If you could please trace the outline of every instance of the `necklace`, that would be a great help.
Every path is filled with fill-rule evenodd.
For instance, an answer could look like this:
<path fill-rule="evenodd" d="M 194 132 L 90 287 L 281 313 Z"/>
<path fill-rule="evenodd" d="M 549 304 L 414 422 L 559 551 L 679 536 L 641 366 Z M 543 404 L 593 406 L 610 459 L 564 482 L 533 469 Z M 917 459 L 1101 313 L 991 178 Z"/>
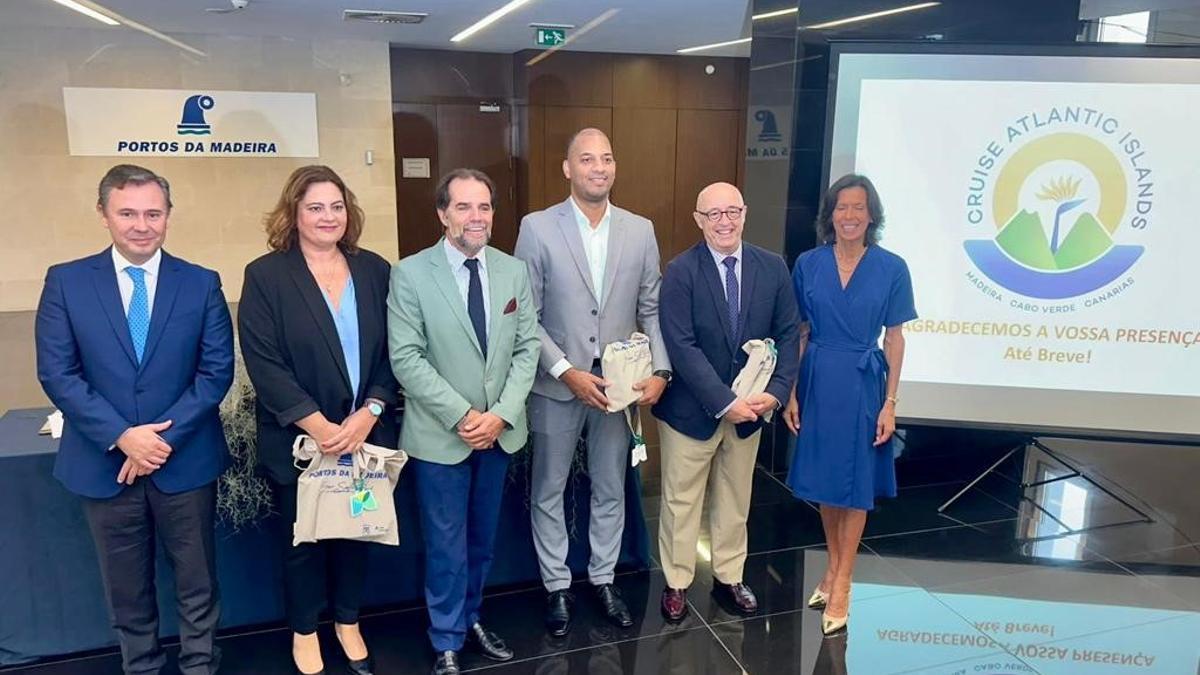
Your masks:
<path fill-rule="evenodd" d="M 319 285 L 325 293 L 331 296 L 333 295 L 337 278 L 340 276 L 344 264 L 344 260 L 340 255 L 332 264 L 331 266 L 327 266 L 323 269 L 319 269 L 311 259 L 306 259 L 309 268 Z"/>
<path fill-rule="evenodd" d="M 839 249 L 834 245 L 835 259 L 839 271 L 846 273 L 852 273 L 855 269 L 865 254 L 867 247 L 863 247 L 862 251 L 848 263 L 844 261 L 842 254 Z"/>

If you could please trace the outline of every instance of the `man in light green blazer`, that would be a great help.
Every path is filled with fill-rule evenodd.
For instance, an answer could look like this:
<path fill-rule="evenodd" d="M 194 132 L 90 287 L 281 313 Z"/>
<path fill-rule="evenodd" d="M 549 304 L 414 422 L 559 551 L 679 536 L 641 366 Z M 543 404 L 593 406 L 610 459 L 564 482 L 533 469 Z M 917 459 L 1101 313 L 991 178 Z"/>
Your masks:
<path fill-rule="evenodd" d="M 400 261 L 392 269 L 389 299 L 389 345 L 392 368 L 406 395 L 401 445 L 413 460 L 410 472 L 415 477 L 426 552 L 426 597 L 431 623 L 429 634 L 436 656 L 434 675 L 458 674 L 458 653 L 467 642 L 490 660 L 509 661 L 514 654 L 496 634 L 484 628 L 479 617 L 483 586 L 488 574 L 509 456 L 523 447 L 527 439 L 526 400 L 532 386 L 540 352 L 536 316 L 526 264 L 487 245 L 491 234 L 495 187 L 490 178 L 478 170 L 458 169 L 441 178 L 435 204 L 446 235 L 435 245 Z"/>

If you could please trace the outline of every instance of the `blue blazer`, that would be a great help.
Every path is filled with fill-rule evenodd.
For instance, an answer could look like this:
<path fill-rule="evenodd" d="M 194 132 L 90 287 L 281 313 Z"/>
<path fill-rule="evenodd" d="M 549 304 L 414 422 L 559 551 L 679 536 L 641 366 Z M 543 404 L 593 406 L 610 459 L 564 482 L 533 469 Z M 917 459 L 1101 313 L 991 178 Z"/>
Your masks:
<path fill-rule="evenodd" d="M 730 387 L 749 357 L 740 347 L 748 340 L 772 338 L 778 351 L 777 367 L 765 390 L 785 406 L 799 372 L 798 309 L 787 266 L 779 255 L 743 242 L 740 312 L 736 338 L 731 337 L 723 277 L 704 240 L 671 261 L 666 268 L 660 293 L 659 316 L 668 354 L 674 369 L 674 378 L 652 413 L 680 433 L 699 440 L 711 438 L 720 423 L 717 415 L 736 399 Z M 745 439 L 761 427 L 762 419 L 737 425 L 738 436 Z"/>
<path fill-rule="evenodd" d="M 115 497 L 124 487 L 116 479 L 126 455 L 112 445 L 129 426 L 172 420 L 172 426 L 160 434 L 173 450 L 166 464 L 148 476 L 162 492 L 176 493 L 198 488 L 215 480 L 228 465 L 229 454 L 217 408 L 233 381 L 233 327 L 217 273 L 163 253 L 143 361 L 137 364 L 109 248 L 96 255 L 50 267 L 38 307 L 35 326 L 38 377 L 49 399 L 63 412 L 65 423 L 53 474 L 71 491 L 91 499 Z"/>

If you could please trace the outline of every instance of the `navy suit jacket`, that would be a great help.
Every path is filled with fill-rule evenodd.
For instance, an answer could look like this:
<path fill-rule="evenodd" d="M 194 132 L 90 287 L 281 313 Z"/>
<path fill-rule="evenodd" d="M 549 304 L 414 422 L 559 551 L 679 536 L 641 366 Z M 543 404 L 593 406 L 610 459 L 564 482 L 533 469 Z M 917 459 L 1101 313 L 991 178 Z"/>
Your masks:
<path fill-rule="evenodd" d="M 232 383 L 234 365 L 232 325 L 217 273 L 163 253 L 142 364 L 137 362 L 109 248 L 96 255 L 49 267 L 37 312 L 35 330 L 38 378 L 50 400 L 63 412 L 65 423 L 53 474 L 71 491 L 90 498 L 112 498 L 125 488 L 116 478 L 126 457 L 119 448 L 110 448 L 128 427 L 171 420 L 174 424 L 160 434 L 173 450 L 167 462 L 148 477 L 163 492 L 176 493 L 198 488 L 215 480 L 228 465 L 229 454 L 217 408 Z"/>
<path fill-rule="evenodd" d="M 723 277 L 706 243 L 702 241 L 667 264 L 660 293 L 659 318 L 675 378 L 653 409 L 654 415 L 680 433 L 696 439 L 710 439 L 721 422 L 717 415 L 735 400 L 731 385 L 749 357 L 740 347 L 749 339 L 773 338 L 778 352 L 776 368 L 766 390 L 784 406 L 789 398 L 799 370 L 798 309 L 788 269 L 781 257 L 764 249 L 743 242 L 739 324 L 735 338 L 731 336 Z M 762 427 L 761 420 L 736 425 L 739 437 L 746 438 Z"/>

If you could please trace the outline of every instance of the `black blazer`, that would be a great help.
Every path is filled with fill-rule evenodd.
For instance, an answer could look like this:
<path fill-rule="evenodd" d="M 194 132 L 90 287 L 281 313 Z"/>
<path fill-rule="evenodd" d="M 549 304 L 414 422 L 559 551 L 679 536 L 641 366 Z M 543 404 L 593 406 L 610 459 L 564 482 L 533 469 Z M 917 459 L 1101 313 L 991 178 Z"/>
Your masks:
<path fill-rule="evenodd" d="M 297 246 L 286 251 L 269 253 L 247 264 L 238 313 L 239 342 L 248 374 L 256 392 L 257 450 L 260 467 L 275 483 L 294 484 L 300 472 L 293 466 L 292 445 L 296 436 L 304 432 L 294 423 L 318 410 L 332 423 L 339 423 L 368 397 L 385 401 L 389 406 L 366 442 L 395 449 L 398 439 L 394 408 L 398 401 L 398 386 L 388 359 L 386 320 L 390 266 L 382 257 L 365 249 L 346 257 L 356 293 L 359 328 L 361 373 L 359 391 L 352 393 L 339 337 L 325 300 Z"/>

